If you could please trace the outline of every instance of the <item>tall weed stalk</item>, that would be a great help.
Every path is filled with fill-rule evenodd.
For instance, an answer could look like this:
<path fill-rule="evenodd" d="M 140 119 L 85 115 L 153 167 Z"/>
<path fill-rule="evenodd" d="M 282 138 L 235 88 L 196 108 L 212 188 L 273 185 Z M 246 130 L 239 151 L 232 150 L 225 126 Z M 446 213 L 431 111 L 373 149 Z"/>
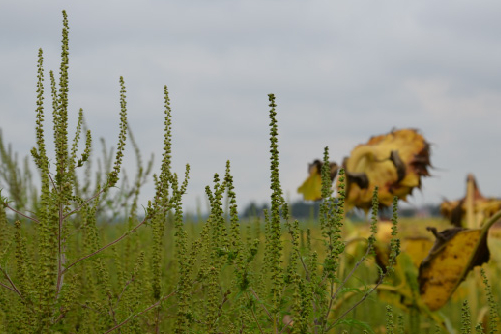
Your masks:
<path fill-rule="evenodd" d="M 341 168 L 337 180 L 337 192 L 333 192 L 329 169 L 329 148 L 324 149 L 319 227 L 308 225 L 291 217 L 280 182 L 279 140 L 276 97 L 269 93 L 270 143 L 270 209 L 264 212 L 264 223 L 257 217 L 247 221 L 239 218 L 236 193 L 230 162 L 226 163 L 224 174 L 215 174 L 211 185 L 205 188 L 211 211 L 206 219 L 196 222 L 190 221 L 183 211 L 183 196 L 187 191 L 190 169 L 187 164 L 182 178 L 172 171 L 172 113 L 168 91 L 164 86 L 164 150 L 159 174 L 154 175 L 155 195 L 145 206 L 143 215 L 139 213 L 139 194 L 152 168 L 152 159 L 145 167 L 127 120 L 126 86 L 123 77 L 119 79 L 120 117 L 116 150 L 108 149 L 102 140 L 103 156 L 95 161 L 92 134 L 80 109 L 76 114 L 77 124 L 73 138 L 69 139 L 69 28 L 67 16 L 63 11 L 62 47 L 58 81 L 49 71 L 49 87 L 46 93 L 43 51 L 38 52 L 36 109 L 35 116 L 36 145 L 30 152 L 40 176 L 40 185 L 35 187 L 28 168 L 21 170 L 16 157 L 0 135 L 0 179 L 5 188 L 0 200 L 0 332 L 71 333 L 316 333 L 350 332 L 346 328 L 359 328 L 365 333 L 374 332 L 367 324 L 351 316 L 391 273 L 400 249 L 397 234 L 396 198 L 393 207 L 393 224 L 389 265 L 386 271 L 378 270 L 372 261 L 377 230 L 378 201 L 377 188 L 374 192 L 369 238 L 365 240 L 365 251 L 352 262 L 348 261 L 344 238 L 345 218 L 344 205 L 346 176 Z M 131 185 L 122 168 L 126 142 L 131 142 L 136 156 L 137 172 Z M 51 96 L 54 156 L 50 156 L 47 148 L 45 130 L 47 114 L 44 101 L 47 94 Z M 402 316 L 394 325 L 392 308 L 387 308 L 386 331 L 404 333 Z M 360 270 L 370 273 L 367 281 L 359 282 Z M 98 162 L 99 169 L 92 179 L 92 161 Z M 493 319 L 489 324 L 490 334 L 497 331 Z M 472 325 L 464 321 L 464 329 Z"/>

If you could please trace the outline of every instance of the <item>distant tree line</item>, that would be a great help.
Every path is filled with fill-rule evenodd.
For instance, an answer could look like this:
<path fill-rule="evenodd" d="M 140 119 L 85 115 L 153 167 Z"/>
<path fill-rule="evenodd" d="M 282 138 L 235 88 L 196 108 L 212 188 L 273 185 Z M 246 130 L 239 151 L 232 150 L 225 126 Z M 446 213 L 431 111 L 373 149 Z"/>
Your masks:
<path fill-rule="evenodd" d="M 303 219 L 318 219 L 320 202 L 296 202 L 289 205 L 292 218 Z M 440 215 L 439 204 L 424 204 L 424 205 L 412 207 L 400 207 L 398 211 L 399 217 L 414 217 L 418 216 L 425 217 L 439 217 Z M 264 210 L 269 210 L 269 204 L 259 204 L 251 201 L 245 208 L 240 215 L 242 218 L 259 217 L 264 217 Z M 347 216 L 353 220 L 365 220 L 365 213 L 361 210 L 356 209 L 349 212 Z M 386 207 L 380 209 L 380 215 L 383 219 L 387 218 L 391 218 L 391 208 L 384 208 Z"/>

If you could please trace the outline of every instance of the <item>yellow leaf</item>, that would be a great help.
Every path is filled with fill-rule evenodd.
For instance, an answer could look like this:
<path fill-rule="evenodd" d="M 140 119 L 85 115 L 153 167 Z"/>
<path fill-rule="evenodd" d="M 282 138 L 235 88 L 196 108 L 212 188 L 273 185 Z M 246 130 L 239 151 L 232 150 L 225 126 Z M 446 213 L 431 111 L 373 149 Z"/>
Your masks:
<path fill-rule="evenodd" d="M 308 165 L 308 170 L 309 176 L 305 181 L 297 190 L 298 193 L 303 194 L 304 200 L 309 201 L 317 201 L 322 199 L 322 187 L 321 172 L 323 164 L 320 160 L 315 160 L 314 162 Z M 331 181 L 336 177 L 338 167 L 336 163 L 330 163 L 330 177 Z"/>
<path fill-rule="evenodd" d="M 304 200 L 309 201 L 316 201 L 322 199 L 321 190 L 321 176 L 318 174 L 310 174 L 305 181 L 298 189 L 298 193 L 303 194 Z"/>
<path fill-rule="evenodd" d="M 464 279 L 469 271 L 474 267 L 488 261 L 489 257 L 489 252 L 486 241 L 487 230 L 481 229 L 467 230 L 457 227 L 437 233 L 435 229 L 429 229 L 434 233 L 437 238 L 433 247 L 428 256 L 422 263 L 420 269 L 419 279 L 421 295 L 423 301 L 428 307 L 432 311 L 439 309 L 446 304 L 452 294 Z"/>
<path fill-rule="evenodd" d="M 433 245 L 432 241 L 426 237 L 422 236 L 418 236 L 414 237 L 409 237 L 405 239 L 404 238 L 402 251 L 409 255 L 415 267 L 418 268 L 423 260 L 425 259 Z"/>

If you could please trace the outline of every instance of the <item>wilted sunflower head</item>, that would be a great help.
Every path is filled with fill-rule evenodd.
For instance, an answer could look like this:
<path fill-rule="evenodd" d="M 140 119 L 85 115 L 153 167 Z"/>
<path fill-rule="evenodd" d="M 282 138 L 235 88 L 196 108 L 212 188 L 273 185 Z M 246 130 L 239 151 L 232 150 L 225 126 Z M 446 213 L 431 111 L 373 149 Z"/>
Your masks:
<path fill-rule="evenodd" d="M 356 207 L 368 210 L 372 204 L 372 193 L 375 187 L 379 186 L 379 201 L 382 206 L 392 206 L 393 196 L 405 200 L 407 196 L 412 193 L 413 189 L 421 187 L 421 176 L 429 176 L 428 169 L 430 165 L 430 146 L 416 129 L 393 130 L 389 133 L 372 137 L 367 143 L 356 146 L 352 151 L 349 157 L 345 158 L 342 165 L 346 173 L 346 210 Z M 321 170 L 322 162 L 315 160 L 308 168 L 309 176 L 302 186 L 298 188 L 298 192 L 303 194 L 305 200 L 321 200 Z M 336 163 L 331 163 L 335 168 L 332 178 L 336 176 L 337 168 Z"/>
<path fill-rule="evenodd" d="M 466 179 L 466 195 L 459 200 L 453 201 L 444 200 L 440 206 L 440 211 L 443 216 L 450 220 L 451 224 L 455 226 L 472 227 L 479 227 L 485 219 L 492 217 L 498 210 L 501 210 L 501 199 L 497 198 L 488 198 L 483 196 L 480 191 L 474 175 L 469 174 Z M 466 221 L 467 215 L 468 201 L 472 202 L 471 203 L 472 217 L 474 221 L 470 222 Z"/>
<path fill-rule="evenodd" d="M 406 201 L 407 195 L 411 194 L 414 188 L 421 188 L 421 177 L 429 175 L 428 169 L 430 165 L 430 146 L 416 129 L 402 129 L 394 130 L 387 134 L 372 137 L 367 143 L 356 146 L 349 157 L 345 159 L 343 167 L 345 168 L 347 176 L 347 188 L 346 201 L 347 209 L 357 207 L 366 210 L 370 209 L 372 201 L 372 193 L 375 186 L 379 187 L 379 203 L 384 206 L 391 206 L 394 196 Z"/>

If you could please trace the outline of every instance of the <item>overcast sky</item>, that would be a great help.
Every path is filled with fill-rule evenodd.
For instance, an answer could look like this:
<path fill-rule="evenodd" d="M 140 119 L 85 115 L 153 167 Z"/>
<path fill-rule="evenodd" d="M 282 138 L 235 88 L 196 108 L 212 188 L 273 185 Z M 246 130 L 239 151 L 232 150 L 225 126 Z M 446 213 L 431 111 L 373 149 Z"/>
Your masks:
<path fill-rule="evenodd" d="M 26 155 L 35 142 L 34 127 L 36 100 L 36 67 L 38 48 L 44 48 L 46 78 L 50 68 L 58 73 L 63 8 L 67 11 L 70 24 L 70 117 L 74 125 L 78 108 L 83 108 L 98 151 L 98 137 L 105 137 L 109 144 L 116 143 L 119 115 L 119 76 L 125 76 L 129 121 L 145 159 L 152 151 L 156 156 L 155 172 L 159 172 L 163 141 L 163 86 L 168 85 L 173 113 L 173 168 L 182 175 L 186 162 L 191 165 L 191 177 L 185 204 L 187 210 L 195 210 L 197 199 L 203 203 L 205 186 L 212 183 L 214 173 L 223 174 L 226 160 L 231 161 L 238 201 L 242 209 L 250 201 L 265 203 L 269 197 L 269 120 L 268 93 L 277 94 L 281 182 L 287 198 L 293 201 L 301 199 L 295 191 L 307 176 L 307 163 L 321 157 L 324 145 L 330 147 L 332 160 L 339 162 L 357 145 L 367 141 L 370 136 L 385 133 L 394 128 L 413 127 L 419 129 L 432 146 L 433 177 L 424 179 L 422 192 L 416 192 L 410 200 L 411 205 L 440 202 L 444 196 L 452 200 L 464 196 L 466 175 L 474 172 L 484 195 L 501 197 L 501 133 L 501 2 L 497 1 L 269 1 L 21 1 L 0 1 L 0 125 L 4 138 L 22 155 Z M 128 149 L 127 171 L 134 173 L 133 152 Z M 143 203 L 153 195 L 151 181 L 142 198 Z M 50 98 L 46 95 L 46 108 L 50 112 Z"/>

